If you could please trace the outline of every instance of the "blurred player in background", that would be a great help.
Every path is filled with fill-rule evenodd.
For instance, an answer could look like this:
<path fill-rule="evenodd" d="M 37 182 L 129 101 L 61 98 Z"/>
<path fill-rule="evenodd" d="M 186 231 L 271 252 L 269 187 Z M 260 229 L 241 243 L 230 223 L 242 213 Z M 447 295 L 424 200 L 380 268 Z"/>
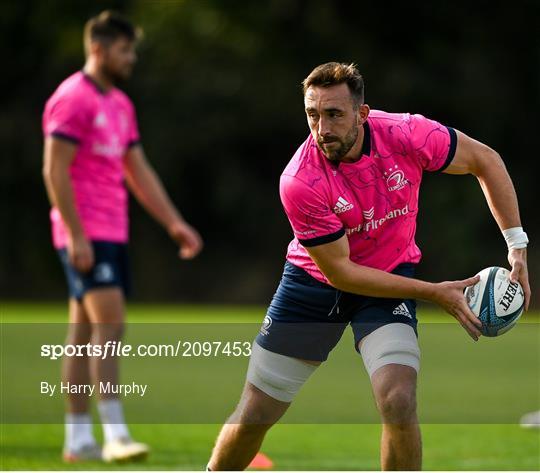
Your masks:
<path fill-rule="evenodd" d="M 179 255 L 182 259 L 192 259 L 202 250 L 202 241 L 197 231 L 185 221 L 168 196 L 159 178 L 146 159 L 140 142 L 135 110 L 131 100 L 115 85 L 129 78 L 136 61 L 135 49 L 140 30 L 118 14 L 106 11 L 88 21 L 84 31 L 84 42 L 86 57 L 84 68 L 63 81 L 47 102 L 43 116 L 44 146 L 44 180 L 52 208 L 50 215 L 54 243 L 64 267 L 69 288 L 69 329 L 66 344 L 104 344 L 108 341 L 118 341 L 122 336 L 125 314 L 125 297 L 129 290 L 129 274 L 127 256 L 128 230 L 128 196 L 124 180 L 136 198 L 163 227 L 180 248 Z M 98 408 L 104 431 L 104 447 L 100 449 L 93 435 L 88 395 L 71 393 L 68 397 L 65 424 L 64 459 L 69 462 L 102 458 L 107 461 L 139 459 L 147 455 L 148 447 L 132 440 L 125 422 L 121 404 L 116 394 L 100 395 Z M 63 367 L 63 381 L 78 384 L 118 383 L 118 360 L 112 356 L 105 359 L 65 357 Z"/>
<path fill-rule="evenodd" d="M 375 399 L 382 420 L 381 465 L 382 470 L 419 470 L 421 466 L 421 439 L 416 410 L 416 388 L 420 357 L 417 339 L 416 299 L 432 301 L 454 316 L 475 341 L 480 335 L 480 323 L 466 303 L 462 290 L 478 282 L 477 277 L 460 281 L 429 283 L 414 278 L 414 268 L 422 256 L 415 240 L 419 190 L 423 172 L 445 172 L 451 174 L 473 174 L 478 178 L 490 208 L 508 244 L 508 259 L 512 269 L 510 278 L 524 287 L 526 309 L 530 296 L 526 255 L 527 237 L 521 226 L 517 200 L 512 182 L 499 155 L 490 148 L 460 132 L 419 115 L 373 111 L 365 104 L 363 79 L 354 65 L 328 63 L 315 68 L 303 82 L 305 111 L 311 134 L 298 150 L 281 176 L 280 195 L 295 236 L 289 245 L 284 273 L 253 347 L 244 390 L 237 408 L 222 429 L 208 465 L 209 470 L 243 470 L 260 446 L 267 431 L 285 413 L 296 394 L 318 365 L 325 361 L 349 323 L 353 330 L 356 349 L 361 355 L 370 378 Z"/>

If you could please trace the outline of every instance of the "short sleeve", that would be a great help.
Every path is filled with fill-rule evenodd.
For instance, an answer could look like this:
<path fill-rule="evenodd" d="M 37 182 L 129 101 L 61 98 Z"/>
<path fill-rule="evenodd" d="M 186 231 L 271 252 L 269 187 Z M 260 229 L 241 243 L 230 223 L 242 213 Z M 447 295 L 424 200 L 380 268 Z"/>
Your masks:
<path fill-rule="evenodd" d="M 129 100 L 129 112 L 128 135 L 128 147 L 131 147 L 140 144 L 140 137 L 137 118 L 135 108 Z"/>
<path fill-rule="evenodd" d="M 280 195 L 282 203 L 294 233 L 300 243 L 306 247 L 310 247 L 332 242 L 342 237 L 345 233 L 343 225 L 323 196 L 307 183 L 293 176 L 282 175 L 280 182 Z"/>
<path fill-rule="evenodd" d="M 43 117 L 43 131 L 45 136 L 53 136 L 71 141 L 78 144 L 82 141 L 91 128 L 93 118 L 91 110 L 87 103 L 83 100 L 77 99 L 77 97 L 64 96 L 57 99 L 53 97 L 46 105 Z"/>
<path fill-rule="evenodd" d="M 443 125 L 433 120 L 428 119 L 420 115 L 411 115 L 409 124 L 410 134 L 410 141 L 413 155 L 418 161 L 423 169 L 427 171 L 443 171 L 451 162 L 455 154 L 457 142 L 457 136 L 454 129 Z"/>

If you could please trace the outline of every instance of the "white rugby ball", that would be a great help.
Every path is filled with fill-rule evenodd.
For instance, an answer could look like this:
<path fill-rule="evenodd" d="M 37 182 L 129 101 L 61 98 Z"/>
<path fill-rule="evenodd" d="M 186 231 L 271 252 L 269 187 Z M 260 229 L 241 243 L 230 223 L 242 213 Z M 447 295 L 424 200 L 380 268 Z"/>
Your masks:
<path fill-rule="evenodd" d="M 476 284 L 465 289 L 465 299 L 472 311 L 482 322 L 482 334 L 489 337 L 496 337 L 510 330 L 517 322 L 524 310 L 525 299 L 523 290 L 519 282 L 512 283 L 509 278 L 510 273 L 507 269 L 499 267 L 488 267 L 479 272 L 480 281 Z"/>

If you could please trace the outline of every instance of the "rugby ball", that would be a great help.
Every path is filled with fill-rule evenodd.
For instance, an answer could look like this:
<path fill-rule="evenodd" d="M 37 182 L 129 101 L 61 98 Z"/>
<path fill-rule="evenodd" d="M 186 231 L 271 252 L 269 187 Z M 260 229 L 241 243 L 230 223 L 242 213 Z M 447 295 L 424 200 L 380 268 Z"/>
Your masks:
<path fill-rule="evenodd" d="M 525 299 L 523 290 L 519 282 L 512 283 L 509 278 L 510 272 L 504 268 L 498 267 L 489 267 L 479 272 L 480 279 L 478 283 L 465 289 L 465 298 L 472 311 L 482 322 L 481 332 L 484 336 L 493 337 L 499 336 L 508 331 L 516 324 L 523 312 Z"/>

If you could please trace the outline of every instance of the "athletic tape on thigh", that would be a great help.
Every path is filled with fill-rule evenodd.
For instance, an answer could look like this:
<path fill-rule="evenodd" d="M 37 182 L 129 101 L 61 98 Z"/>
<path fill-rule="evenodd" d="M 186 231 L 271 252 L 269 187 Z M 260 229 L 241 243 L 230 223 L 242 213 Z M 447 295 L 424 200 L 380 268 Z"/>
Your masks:
<path fill-rule="evenodd" d="M 252 352 L 247 374 L 247 380 L 259 389 L 275 399 L 285 402 L 291 402 L 298 391 L 317 367 L 294 358 L 278 354 L 265 349 L 254 342 L 252 348 Z"/>
<path fill-rule="evenodd" d="M 360 352 L 369 375 L 371 377 L 376 370 L 381 367 L 388 364 L 397 364 L 409 366 L 413 368 L 418 372 L 420 367 L 420 351 L 415 333 L 412 327 L 401 323 L 391 323 L 383 326 L 377 329 L 362 339 L 360 343 Z"/>

